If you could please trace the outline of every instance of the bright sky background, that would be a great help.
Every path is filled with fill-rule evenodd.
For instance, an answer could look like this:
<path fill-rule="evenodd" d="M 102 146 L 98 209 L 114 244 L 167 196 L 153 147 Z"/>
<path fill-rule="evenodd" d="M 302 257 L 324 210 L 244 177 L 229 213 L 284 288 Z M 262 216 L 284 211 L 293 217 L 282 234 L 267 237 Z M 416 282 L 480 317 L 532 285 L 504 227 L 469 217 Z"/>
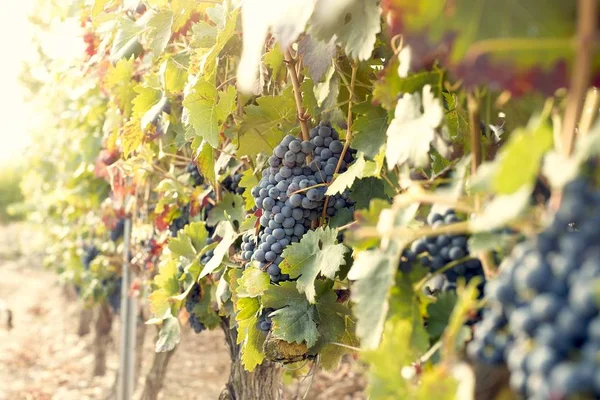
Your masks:
<path fill-rule="evenodd" d="M 27 123 L 35 116 L 28 112 L 28 107 L 24 100 L 24 90 L 19 83 L 18 76 L 22 66 L 22 62 L 31 51 L 31 29 L 27 17 L 34 0 L 20 0 L 11 2 L 0 14 L 0 47 L 3 55 L 0 61 L 0 118 L 1 122 L 0 129 L 0 166 L 10 160 L 15 160 L 24 153 L 25 146 L 29 143 L 29 137 L 27 131 Z"/>

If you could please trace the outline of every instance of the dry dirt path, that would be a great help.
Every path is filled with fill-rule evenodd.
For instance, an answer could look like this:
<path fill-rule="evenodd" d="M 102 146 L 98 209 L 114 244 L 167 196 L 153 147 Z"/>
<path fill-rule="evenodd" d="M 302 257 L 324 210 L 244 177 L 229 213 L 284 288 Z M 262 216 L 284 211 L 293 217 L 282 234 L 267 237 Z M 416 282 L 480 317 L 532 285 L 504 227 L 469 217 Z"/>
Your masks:
<path fill-rule="evenodd" d="M 93 332 L 83 337 L 77 335 L 78 320 L 81 306 L 77 298 L 69 298 L 55 273 L 42 267 L 43 242 L 35 231 L 25 225 L 0 226 L 0 298 L 11 308 L 13 315 L 13 329 L 9 331 L 0 326 L 0 400 L 52 399 L 65 400 L 105 399 L 113 384 L 118 363 L 118 320 L 114 321 L 107 362 L 107 374 L 101 377 L 92 377 L 93 355 Z M 198 335 L 186 328 L 180 345 L 170 363 L 160 399 L 205 400 L 217 399 L 227 379 L 229 371 L 229 358 L 222 334 L 219 330 Z M 361 391 L 365 381 L 352 362 L 343 364 L 338 371 L 331 373 L 320 372 L 313 377 L 296 381 L 282 390 L 286 399 L 304 398 L 317 400 L 326 399 L 355 400 L 364 398 Z M 142 369 L 138 384 L 138 391 L 143 385 L 143 381 L 152 361 L 155 330 L 150 325 L 145 334 Z"/>

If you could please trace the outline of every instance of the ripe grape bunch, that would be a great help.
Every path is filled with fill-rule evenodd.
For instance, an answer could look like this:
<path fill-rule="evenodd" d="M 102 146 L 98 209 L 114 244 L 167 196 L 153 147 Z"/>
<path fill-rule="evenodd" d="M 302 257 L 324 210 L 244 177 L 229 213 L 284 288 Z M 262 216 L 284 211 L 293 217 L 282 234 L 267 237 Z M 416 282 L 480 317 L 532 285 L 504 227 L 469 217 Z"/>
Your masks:
<path fill-rule="evenodd" d="M 201 256 L 200 261 L 202 265 L 206 265 L 214 255 L 214 248 L 205 253 Z M 207 246 L 211 244 L 216 242 L 216 239 L 212 237 L 208 237 L 206 241 Z"/>
<path fill-rule="evenodd" d="M 186 299 L 185 306 L 186 310 L 189 315 L 188 321 L 190 326 L 197 334 L 201 332 L 206 329 L 205 325 L 200 321 L 194 312 L 195 305 L 199 303 L 201 296 L 201 290 L 199 284 L 195 283 L 191 290 Z"/>
<path fill-rule="evenodd" d="M 113 242 L 115 242 L 120 239 L 123 235 L 124 234 L 125 220 L 124 218 L 120 218 L 117 222 L 115 226 L 111 231 L 110 233 L 110 237 Z"/>
<path fill-rule="evenodd" d="M 90 246 L 85 246 L 84 249 L 84 253 L 82 256 L 82 263 L 85 269 L 89 269 L 91 263 L 100 253 L 99 249 L 94 245 Z"/>
<path fill-rule="evenodd" d="M 177 236 L 178 231 L 182 229 L 189 224 L 190 218 L 190 205 L 188 204 L 181 208 L 181 214 L 170 223 L 169 229 L 173 237 Z"/>
<path fill-rule="evenodd" d="M 189 163 L 186 169 L 186 170 L 190 175 L 190 177 L 192 181 L 192 186 L 195 187 L 202 185 L 204 183 L 204 179 L 202 175 L 200 173 L 197 167 L 194 163 Z"/>
<path fill-rule="evenodd" d="M 490 363 L 506 362 L 511 373 L 510 382 L 513 389 L 528 399 L 600 398 L 600 319 L 597 293 L 600 282 L 600 192 L 593 190 L 586 180 L 578 179 L 565 187 L 560 208 L 549 226 L 534 238 L 517 246 L 501 267 L 500 275 L 488 284 L 486 294 L 488 306 L 484 311 L 483 320 L 475 326 L 475 337 L 467 349 L 471 357 Z M 572 229 L 573 223 L 578 229 Z"/>
<path fill-rule="evenodd" d="M 326 184 L 332 180 L 344 146 L 340 141 L 338 132 L 327 124 L 322 124 L 310 130 L 310 141 L 301 141 L 288 134 L 275 149 L 268 162 L 269 166 L 263 170 L 260 183 L 251 190 L 257 207 L 262 213 L 259 221 L 261 228 L 255 249 L 244 250 L 243 258 L 258 261 L 260 268 L 269 274 L 272 282 L 288 280 L 290 275 L 281 273 L 280 265 L 283 260 L 281 255 L 285 247 L 292 243 L 298 242 L 303 235 L 322 214 L 325 202 Z M 351 207 L 347 194 L 331 196 L 325 213 L 331 217 L 340 209 Z M 344 172 L 354 157 L 348 151 L 341 162 L 339 172 Z"/>
<path fill-rule="evenodd" d="M 238 173 L 233 175 L 228 176 L 222 181 L 222 185 L 224 189 L 232 193 L 237 194 L 241 194 L 244 192 L 244 188 L 239 186 L 240 180 L 241 182 L 242 174 Z"/>
<path fill-rule="evenodd" d="M 272 319 L 270 316 L 271 313 L 275 311 L 275 309 L 271 308 L 266 308 L 265 310 L 264 308 L 258 318 L 257 324 L 257 328 L 265 333 L 270 331 L 272 327 Z"/>
<path fill-rule="evenodd" d="M 442 234 L 435 236 L 431 236 L 414 241 L 409 249 L 404 249 L 399 268 L 406 273 L 410 272 L 414 263 L 418 261 L 422 265 L 428 268 L 432 273 L 438 271 L 449 263 L 458 261 L 470 255 L 467 243 L 467 236 Z M 457 263 L 448 269 L 429 280 L 424 287 L 426 294 L 434 295 L 440 292 L 455 291 L 459 277 L 468 282 L 479 276 L 482 280 L 478 289 L 482 293 L 484 282 L 484 274 L 480 259 L 472 258 Z M 443 213 L 431 212 L 427 218 L 427 224 L 435 229 L 445 225 L 460 222 L 461 218 L 451 208 Z"/>

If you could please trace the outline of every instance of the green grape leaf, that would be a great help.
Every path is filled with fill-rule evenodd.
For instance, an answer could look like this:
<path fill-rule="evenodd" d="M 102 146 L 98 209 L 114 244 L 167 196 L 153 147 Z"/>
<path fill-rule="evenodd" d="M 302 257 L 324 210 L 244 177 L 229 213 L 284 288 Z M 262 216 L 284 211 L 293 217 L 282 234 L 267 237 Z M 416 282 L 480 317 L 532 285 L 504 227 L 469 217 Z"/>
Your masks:
<path fill-rule="evenodd" d="M 182 92 L 185 86 L 188 76 L 186 68 L 180 62 L 176 56 L 172 58 L 169 58 L 162 63 L 160 67 L 159 74 L 161 85 L 164 91 L 169 94 L 177 94 Z"/>
<path fill-rule="evenodd" d="M 218 245 L 215 247 L 213 256 L 210 260 L 204 267 L 200 274 L 199 279 L 201 279 L 211 273 L 215 271 L 221 264 L 226 254 L 228 254 L 230 246 L 234 243 L 237 236 L 233 227 L 229 222 L 224 222 L 220 225 L 222 228 L 218 233 L 222 238 Z"/>
<path fill-rule="evenodd" d="M 304 295 L 299 293 L 295 287 L 295 282 L 282 282 L 279 286 L 275 285 L 271 285 L 261 299 L 264 307 L 271 308 L 275 308 L 277 311 L 271 314 L 273 323 L 272 333 L 274 337 L 288 342 L 305 343 L 309 347 L 316 344 L 319 334 L 317 327 L 317 311 L 314 305 L 310 304 Z"/>
<path fill-rule="evenodd" d="M 228 117 L 236 108 L 236 90 L 234 86 L 228 86 L 226 90 L 219 93 L 219 101 L 216 108 L 217 116 L 218 121 L 224 122 Z"/>
<path fill-rule="evenodd" d="M 434 340 L 440 337 L 447 325 L 457 300 L 457 296 L 455 292 L 442 292 L 437 298 L 435 302 L 428 305 L 427 308 L 427 312 L 429 316 L 427 326 L 427 331 L 430 337 Z"/>
<path fill-rule="evenodd" d="M 384 182 L 380 179 L 373 177 L 367 177 L 369 178 L 360 179 L 355 181 L 352 187 L 350 197 L 355 203 L 355 207 L 358 209 L 368 207 L 371 200 L 375 198 L 380 199 L 389 199 Z"/>
<path fill-rule="evenodd" d="M 353 186 L 356 179 L 360 179 L 375 176 L 379 173 L 375 162 L 371 161 L 366 161 L 363 154 L 360 153 L 354 163 L 349 167 L 347 171 L 336 176 L 334 181 L 329 186 L 326 192 L 326 195 L 331 196 L 343 192 Z"/>
<path fill-rule="evenodd" d="M 309 75 L 314 82 L 320 82 L 323 77 L 333 64 L 332 61 L 336 54 L 336 47 L 333 40 L 326 42 L 315 39 L 309 35 L 304 35 L 298 43 L 298 52 L 302 57 L 304 65 L 308 68 Z"/>
<path fill-rule="evenodd" d="M 106 7 L 110 5 L 115 1 L 113 0 L 94 0 L 91 13 L 91 18 L 93 19 L 103 12 Z"/>
<path fill-rule="evenodd" d="M 257 177 L 256 177 L 251 169 L 247 169 L 247 170 L 243 172 L 241 179 L 239 183 L 239 187 L 241 187 L 245 189 L 242 195 L 245 201 L 245 206 L 246 210 L 251 210 L 255 206 L 255 202 L 251 192 L 251 189 L 258 184 L 259 181 Z"/>
<path fill-rule="evenodd" d="M 547 121 L 540 121 L 539 118 L 534 118 L 526 129 L 519 129 L 512 134 L 509 140 L 502 148 L 497 160 L 498 166 L 492 182 L 493 188 L 497 194 L 510 194 L 514 193 L 524 185 L 532 185 L 535 181 L 537 175 L 541 167 L 541 161 L 546 152 L 552 149 L 553 145 L 553 137 L 552 128 Z M 519 174 L 514 172 L 519 170 Z"/>
<path fill-rule="evenodd" d="M 127 59 L 139 52 L 141 45 L 139 44 L 138 37 L 144 28 L 138 25 L 132 20 L 126 17 L 120 17 L 117 21 L 117 31 L 111 47 L 111 60 L 114 64 L 124 59 Z"/>
<path fill-rule="evenodd" d="M 211 284 L 205 281 L 200 283 L 201 287 L 201 295 L 200 300 L 194 307 L 192 311 L 197 318 L 209 329 L 213 329 L 217 327 L 221 321 L 219 316 L 215 310 L 212 303 L 211 288 Z"/>
<path fill-rule="evenodd" d="M 344 208 L 337 210 L 336 214 L 331 218 L 329 220 L 327 225 L 331 228 L 338 228 L 347 224 L 353 221 L 353 211 L 348 208 Z"/>
<path fill-rule="evenodd" d="M 277 77 L 285 70 L 284 65 L 284 57 L 280 47 L 277 42 L 265 55 L 264 59 L 265 65 L 271 68 L 273 77 Z"/>
<path fill-rule="evenodd" d="M 409 284 L 403 284 L 399 287 L 394 289 L 390 301 L 392 305 L 389 318 L 385 323 L 385 327 L 381 343 L 377 349 L 361 353 L 361 358 L 370 364 L 370 377 L 367 391 L 371 397 L 376 399 L 413 398 L 409 392 L 411 388 L 408 380 L 400 379 L 404 367 L 410 365 L 424 353 L 426 352 L 429 346 L 429 339 L 423 327 L 423 323 L 413 291 Z"/>
<path fill-rule="evenodd" d="M 253 158 L 260 153 L 271 153 L 274 148 L 281 140 L 286 133 L 296 127 L 296 106 L 291 87 L 287 87 L 280 95 L 274 96 L 265 96 L 261 97 L 256 100 L 257 105 L 250 104 L 244 108 L 245 115 L 241 123 L 238 142 L 239 146 L 238 155 L 245 155 Z"/>
<path fill-rule="evenodd" d="M 179 344 L 181 337 L 181 329 L 178 320 L 174 316 L 170 316 L 164 320 L 161 326 L 155 348 L 155 352 L 167 352 L 173 350 L 177 344 Z"/>
<path fill-rule="evenodd" d="M 282 272 L 290 275 L 291 278 L 298 278 L 296 282 L 298 291 L 302 293 L 305 293 L 310 303 L 315 303 L 316 299 L 316 295 L 315 280 L 319 274 L 334 280 L 336 273 L 345 262 L 344 256 L 348 249 L 342 244 L 337 244 L 337 232 L 335 229 L 319 227 L 317 230 L 307 232 L 298 243 L 294 243 L 286 247 L 282 255 L 284 260 L 281 266 Z"/>
<path fill-rule="evenodd" d="M 235 302 L 236 316 L 236 320 L 238 324 L 238 336 L 237 338 L 238 344 L 241 344 L 241 359 L 245 369 L 250 372 L 254 370 L 257 365 L 261 364 L 264 359 L 263 344 L 266 338 L 265 334 L 257 329 L 258 316 L 260 309 L 260 302 L 258 298 L 240 298 Z"/>
<path fill-rule="evenodd" d="M 169 261 L 160 264 L 158 274 L 153 278 L 153 283 L 156 287 L 149 296 L 150 308 L 154 316 L 161 320 L 172 314 L 171 310 L 173 305 L 171 298 L 179 293 L 179 282 L 177 278 L 178 264 L 175 260 L 167 260 Z"/>
<path fill-rule="evenodd" d="M 123 116 L 127 117 L 131 114 L 133 100 L 136 95 L 134 89 L 136 85 L 135 80 L 131 79 L 134 73 L 134 59 L 133 58 L 119 60 L 114 66 L 110 66 L 106 74 L 104 84 L 113 96 L 117 105 L 122 112 Z"/>
<path fill-rule="evenodd" d="M 133 90 L 138 94 L 133 101 L 132 117 L 133 117 L 141 120 L 140 128 L 143 132 L 146 128 L 156 117 L 160 113 L 164 107 L 164 102 L 166 100 L 161 91 L 151 88 L 138 85 Z M 161 99 L 163 102 L 158 111 L 152 109 L 161 103 Z"/>
<path fill-rule="evenodd" d="M 335 35 L 335 40 L 343 46 L 346 53 L 349 57 L 364 60 L 370 58 L 376 41 L 376 35 L 381 31 L 380 14 L 380 8 L 378 3 L 370 0 L 352 0 L 338 3 L 322 1 L 317 2 L 314 12 L 309 21 L 309 34 L 314 37 L 329 42 Z"/>
<path fill-rule="evenodd" d="M 398 268 L 398 257 L 391 253 L 376 249 L 362 252 L 357 255 L 353 266 L 348 275 L 349 279 L 355 281 L 352 287 L 352 298 L 355 304 L 354 311 L 358 321 L 356 331 L 361 340 L 361 347 L 368 349 L 375 349 L 379 344 L 384 329 L 384 325 L 389 307 L 388 302 L 390 290 L 394 283 L 394 277 Z"/>
<path fill-rule="evenodd" d="M 221 29 L 218 30 L 214 44 L 205 52 L 199 57 L 199 68 L 201 73 L 206 77 L 212 77 L 215 73 L 217 68 L 218 58 L 219 55 L 227 43 L 234 35 L 240 9 L 236 7 L 228 16 L 224 16 L 225 20 L 225 26 Z"/>
<path fill-rule="evenodd" d="M 352 351 L 351 348 L 360 345 L 353 332 L 355 331 L 355 324 L 349 317 L 345 317 L 342 327 L 342 332 L 335 340 L 335 344 L 330 343 L 325 345 L 319 352 L 321 366 L 326 370 L 334 370 L 338 367 L 343 355 Z M 340 346 L 340 344 L 344 345 L 349 347 Z"/>
<path fill-rule="evenodd" d="M 206 224 L 201 221 L 194 221 L 185 226 L 183 230 L 184 234 L 189 237 L 192 245 L 196 253 L 200 253 L 205 246 L 208 238 L 209 234 L 206 228 Z"/>
<path fill-rule="evenodd" d="M 418 94 L 405 94 L 398 102 L 395 109 L 395 115 L 386 132 L 388 139 L 386 151 L 386 157 L 389 170 L 398 165 L 408 162 L 417 167 L 427 167 L 430 160 L 429 154 L 430 146 L 436 135 L 435 129 L 439 127 L 444 117 L 444 111 L 440 100 L 435 98 L 429 86 L 424 86 L 423 91 L 423 98 Z"/>
<path fill-rule="evenodd" d="M 387 112 L 383 109 L 379 107 L 374 107 L 369 109 L 367 113 L 363 115 L 359 115 L 355 120 L 351 128 L 355 133 L 350 144 L 353 149 L 363 152 L 366 158 L 372 160 L 379 154 L 386 141 L 386 131 L 388 126 L 387 119 Z"/>
<path fill-rule="evenodd" d="M 195 0 L 172 0 L 170 3 L 174 16 L 172 27 L 172 32 L 177 32 L 184 27 L 189 20 L 196 8 L 197 4 Z"/>
<path fill-rule="evenodd" d="M 237 227 L 244 219 L 245 214 L 244 209 L 244 201 L 242 196 L 225 191 L 224 192 L 221 201 L 215 205 L 213 209 L 211 210 L 207 219 L 208 225 L 213 226 L 222 221 L 228 221 L 235 224 L 237 220 Z"/>
<path fill-rule="evenodd" d="M 244 292 L 248 297 L 254 297 L 262 295 L 268 288 L 270 284 L 270 279 L 268 274 L 264 272 L 257 268 L 246 268 L 242 274 L 242 278 L 238 279 L 238 283 L 241 288 L 245 289 Z M 238 296 L 240 292 L 240 288 L 238 288 Z"/>
<path fill-rule="evenodd" d="M 218 31 L 216 27 L 204 21 L 200 21 L 192 26 L 192 31 L 193 35 L 191 39 L 192 45 L 196 48 L 210 48 L 215 44 Z"/>
<path fill-rule="evenodd" d="M 122 142 L 123 154 L 125 158 L 135 151 L 143 142 L 144 134 L 140 127 L 140 120 L 133 118 L 126 122 L 122 129 L 120 133 L 120 137 Z"/>
<path fill-rule="evenodd" d="M 199 170 L 202 175 L 211 186 L 213 186 L 216 184 L 215 161 L 215 151 L 206 141 L 202 141 L 199 146 L 196 150 L 197 157 L 196 158 L 197 165 Z"/>
<path fill-rule="evenodd" d="M 217 106 L 217 90 L 213 84 L 204 80 L 199 80 L 194 86 L 193 90 L 184 98 L 183 103 L 184 108 L 189 112 L 189 123 L 194 129 L 195 135 L 200 136 L 210 144 L 213 148 L 217 148 L 219 141 L 219 132 Z"/>
<path fill-rule="evenodd" d="M 192 239 L 183 231 L 179 231 L 177 237 L 171 237 L 169 240 L 168 247 L 171 252 L 176 255 L 187 258 L 188 260 L 192 260 L 196 256 L 197 252 L 192 243 Z"/>
<path fill-rule="evenodd" d="M 170 10 L 154 11 L 156 10 L 148 10 L 138 22 L 138 24 L 143 24 L 144 28 L 145 36 L 148 41 L 148 45 L 152 50 L 155 57 L 160 56 L 166 47 L 171 36 L 171 30 L 173 22 L 173 12 Z"/>

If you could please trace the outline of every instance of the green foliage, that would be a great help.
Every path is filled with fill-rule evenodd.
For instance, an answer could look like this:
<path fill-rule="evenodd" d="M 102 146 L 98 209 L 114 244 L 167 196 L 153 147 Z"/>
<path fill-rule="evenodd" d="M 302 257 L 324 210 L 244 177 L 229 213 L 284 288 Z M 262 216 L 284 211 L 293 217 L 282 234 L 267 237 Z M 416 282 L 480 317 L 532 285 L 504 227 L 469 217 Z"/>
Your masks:
<path fill-rule="evenodd" d="M 11 211 L 17 211 L 17 203 L 23 202 L 23 195 L 19 186 L 22 179 L 22 172 L 19 168 L 5 166 L 0 168 L 0 222 L 4 223 L 18 219 L 22 217 L 22 215 L 11 213 Z"/>
<path fill-rule="evenodd" d="M 554 90 L 565 85 L 564 75 L 574 64 L 575 4 L 513 3 L 500 6 L 489 0 L 302 1 L 296 0 L 262 3 L 174 1 L 149 1 L 134 9 L 129 2 L 97 0 L 90 7 L 53 5 L 38 23 L 39 36 L 53 29 L 51 21 L 76 17 L 86 34 L 86 53 L 65 60 L 39 45 L 40 62 L 24 74 L 49 113 L 43 131 L 34 134 L 35 150 L 29 154 L 23 177 L 0 173 L 0 221 L 8 203 L 19 202 L 17 187 L 19 180 L 30 217 L 48 226 L 52 241 L 47 261 L 66 281 L 77 284 L 85 302 L 102 302 L 119 276 L 124 249 L 121 239 L 109 240 L 109 233 L 123 216 L 133 217 L 131 258 L 154 316 L 148 322 L 161 327 L 155 351 L 170 351 L 182 340 L 186 313 L 182 309 L 192 294 L 202 293 L 190 313 L 211 330 L 224 325 L 236 330 L 242 365 L 251 372 L 266 359 L 285 363 L 317 359 L 326 368 L 335 368 L 343 354 L 361 348 L 360 357 L 368 366 L 370 399 L 453 398 L 465 380 L 456 372 L 468 333 L 463 324 L 478 305 L 475 284 L 432 298 L 421 289 L 431 275 L 417 262 L 410 273 L 398 272 L 403 251 L 415 240 L 435 233 L 423 223 L 430 210 L 454 208 L 470 220 L 442 226 L 452 234 L 467 234 L 472 257 L 490 251 L 507 254 L 517 237 L 537 231 L 542 224 L 540 206 L 532 207 L 531 194 L 538 179 L 559 187 L 578 174 L 579 167 L 600 151 L 598 126 L 577 139 L 573 157 L 560 156 L 559 122 L 570 97 Z M 328 183 L 319 183 L 327 196 L 348 195 L 350 201 L 333 215 L 331 208 L 314 220 L 307 233 L 283 249 L 280 269 L 292 279 L 272 283 L 264 265 L 241 254 L 240 245 L 260 234 L 261 208 L 256 209 L 252 188 L 260 182 L 261 172 L 280 161 L 269 158 L 286 134 L 301 136 L 325 121 L 331 123 L 354 158 Z M 102 253 L 86 267 L 81 260 L 88 245 L 95 245 Z M 267 334 L 257 326 L 269 308 L 272 327 Z M 406 368 L 416 364 L 422 369 L 419 377 L 406 379 Z M 483 165 L 470 154 L 480 146 Z M 497 233 L 509 226 L 514 234 Z"/>

